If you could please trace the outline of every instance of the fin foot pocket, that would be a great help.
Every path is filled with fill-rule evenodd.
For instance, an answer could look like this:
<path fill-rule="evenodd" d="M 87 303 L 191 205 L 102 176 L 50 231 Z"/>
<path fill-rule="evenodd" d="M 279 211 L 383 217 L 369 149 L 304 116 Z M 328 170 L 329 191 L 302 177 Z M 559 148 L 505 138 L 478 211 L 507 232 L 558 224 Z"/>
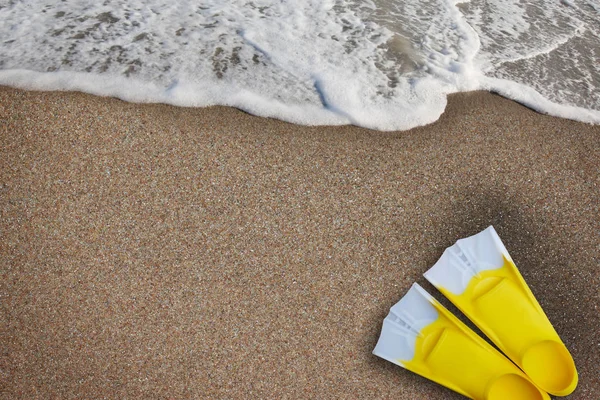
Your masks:
<path fill-rule="evenodd" d="M 547 398 L 532 383 L 520 376 L 515 374 L 507 374 L 500 377 L 494 381 L 488 390 L 486 398 L 488 400 L 542 400 Z"/>
<path fill-rule="evenodd" d="M 547 340 L 536 344 L 528 349 L 523 356 L 522 362 L 523 370 L 542 388 L 550 393 L 558 395 L 566 395 L 571 393 L 577 384 L 577 375 L 574 363 L 568 351 L 563 344 L 551 340 Z"/>
<path fill-rule="evenodd" d="M 434 349 L 441 341 L 443 336 L 446 329 L 439 329 L 431 333 L 424 339 L 422 344 L 421 349 L 423 355 L 423 359 L 428 359 L 430 354 L 432 353 Z"/>
<path fill-rule="evenodd" d="M 477 283 L 473 290 L 473 300 L 476 300 L 484 295 L 492 292 L 494 288 L 498 287 L 504 279 L 500 277 L 489 277 L 481 280 Z"/>

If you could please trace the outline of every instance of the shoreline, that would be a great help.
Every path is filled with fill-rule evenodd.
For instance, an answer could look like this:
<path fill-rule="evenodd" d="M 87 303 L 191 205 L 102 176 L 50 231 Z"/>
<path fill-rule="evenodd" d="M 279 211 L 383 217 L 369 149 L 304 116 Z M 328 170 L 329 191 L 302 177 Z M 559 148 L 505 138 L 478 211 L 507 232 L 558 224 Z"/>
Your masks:
<path fill-rule="evenodd" d="M 445 305 L 449 303 L 421 276 L 454 241 L 493 224 L 535 295 L 576 361 L 580 379 L 578 389 L 565 399 L 600 398 L 597 370 L 600 360 L 597 337 L 600 276 L 597 251 L 600 246 L 600 127 L 540 114 L 517 103 L 483 91 L 450 95 L 445 113 L 435 123 L 401 132 L 379 132 L 353 126 L 302 126 L 255 116 L 229 107 L 185 108 L 160 104 L 137 104 L 75 92 L 30 92 L 0 86 L 0 294 L 4 311 L 1 320 L 0 388 L 10 398 L 84 397 L 203 398 L 344 398 L 457 399 L 461 396 L 371 355 L 387 311 L 416 281 Z"/>

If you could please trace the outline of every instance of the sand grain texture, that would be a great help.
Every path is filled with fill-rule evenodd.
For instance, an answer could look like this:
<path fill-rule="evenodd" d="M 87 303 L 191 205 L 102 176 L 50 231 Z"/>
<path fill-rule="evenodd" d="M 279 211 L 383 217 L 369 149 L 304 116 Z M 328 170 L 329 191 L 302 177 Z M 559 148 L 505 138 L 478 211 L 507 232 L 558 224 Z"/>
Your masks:
<path fill-rule="evenodd" d="M 161 105 L 138 105 L 76 93 L 38 93 L 0 87 L 0 395 L 1 399 L 96 398 L 181 398 L 458 399 L 463 397 L 371 355 L 386 312 L 416 280 L 441 301 L 442 297 L 421 275 L 454 241 L 493 224 L 548 315 L 575 358 L 581 376 L 578 390 L 567 399 L 600 399 L 599 234 L 600 128 L 541 115 L 487 92 L 451 96 L 447 111 L 436 124 L 406 132 L 382 133 L 351 127 L 305 127 L 254 117 L 230 108 L 187 109 Z"/>

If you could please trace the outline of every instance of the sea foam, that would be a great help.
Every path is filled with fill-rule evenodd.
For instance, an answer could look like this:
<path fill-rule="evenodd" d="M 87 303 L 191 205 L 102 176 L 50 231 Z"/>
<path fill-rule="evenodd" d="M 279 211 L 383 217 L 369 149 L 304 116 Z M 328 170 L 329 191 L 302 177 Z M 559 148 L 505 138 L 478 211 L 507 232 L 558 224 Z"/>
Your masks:
<path fill-rule="evenodd" d="M 444 112 L 447 94 L 480 89 L 493 91 L 525 104 L 543 113 L 600 124 L 600 12 L 590 1 L 546 1 L 534 4 L 494 0 L 459 3 L 449 0 L 369 1 L 306 0 L 302 2 L 263 0 L 234 0 L 227 2 L 208 0 L 202 2 L 146 0 L 90 2 L 78 0 L 54 1 L 12 1 L 0 7 L 0 84 L 39 90 L 75 90 L 137 102 L 159 102 L 183 106 L 229 105 L 260 115 L 308 125 L 352 124 L 380 130 L 402 130 L 433 122 Z"/>

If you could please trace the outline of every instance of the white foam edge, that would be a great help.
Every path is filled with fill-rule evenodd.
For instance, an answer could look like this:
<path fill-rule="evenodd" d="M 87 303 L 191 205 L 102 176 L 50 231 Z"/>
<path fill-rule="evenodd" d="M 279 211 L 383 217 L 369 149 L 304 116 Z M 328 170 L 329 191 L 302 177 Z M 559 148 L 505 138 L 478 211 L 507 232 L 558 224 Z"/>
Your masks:
<path fill-rule="evenodd" d="M 512 261 L 506 248 L 494 228 L 490 226 L 478 234 L 459 240 L 453 245 L 447 248 L 439 259 L 428 271 L 424 273 L 424 277 L 437 288 L 443 287 L 456 295 L 460 295 L 466 290 L 471 279 L 481 272 L 501 268 L 504 264 L 504 257 Z"/>
<path fill-rule="evenodd" d="M 275 118 L 302 125 L 344 125 L 352 123 L 372 129 L 387 130 L 399 129 L 403 130 L 433 122 L 443 113 L 446 103 L 445 95 L 465 90 L 487 90 L 516 101 L 541 113 L 592 124 L 600 124 L 600 110 L 590 110 L 580 107 L 557 104 L 545 98 L 533 88 L 508 80 L 488 77 L 478 74 L 473 84 L 455 91 L 449 90 L 441 91 L 433 109 L 430 101 L 413 111 L 416 115 L 405 117 L 400 121 L 390 121 L 388 116 L 398 111 L 393 108 L 382 110 L 376 114 L 381 120 L 376 119 L 373 115 L 351 118 L 334 110 L 317 106 L 286 104 L 237 87 L 231 84 L 210 82 L 174 82 L 171 86 L 166 87 L 132 78 L 119 77 L 77 72 L 42 72 L 20 69 L 0 70 L 0 84 L 26 90 L 55 91 L 78 91 L 100 96 L 119 98 L 128 102 L 145 103 L 161 103 L 186 107 L 206 107 L 214 105 L 231 106 L 258 116 Z"/>
<path fill-rule="evenodd" d="M 175 82 L 167 88 L 150 82 L 146 82 L 136 79 L 70 71 L 40 72 L 22 69 L 0 70 L 0 85 L 27 90 L 52 91 L 77 91 L 105 97 L 114 97 L 125 101 L 137 103 L 161 103 L 184 107 L 205 107 L 218 105 L 234 107 L 254 115 L 279 119 L 302 125 L 344 125 L 350 123 L 348 119 L 330 110 L 315 106 L 285 104 L 276 100 L 269 99 L 250 91 L 241 89 L 231 84 L 210 82 Z"/>
<path fill-rule="evenodd" d="M 383 322 L 381 333 L 373 354 L 397 365 L 404 367 L 402 360 L 409 361 L 413 359 L 415 354 L 416 342 L 421 330 L 438 319 L 439 315 L 433 304 L 435 303 L 435 299 L 417 283 L 414 283 L 405 295 L 392 307 Z"/>
<path fill-rule="evenodd" d="M 496 93 L 504 97 L 518 102 L 540 113 L 581 122 L 593 124 L 600 124 L 600 110 L 595 110 L 574 106 L 555 103 L 545 97 L 533 88 L 517 82 L 493 77 L 480 76 L 480 89 Z"/>

